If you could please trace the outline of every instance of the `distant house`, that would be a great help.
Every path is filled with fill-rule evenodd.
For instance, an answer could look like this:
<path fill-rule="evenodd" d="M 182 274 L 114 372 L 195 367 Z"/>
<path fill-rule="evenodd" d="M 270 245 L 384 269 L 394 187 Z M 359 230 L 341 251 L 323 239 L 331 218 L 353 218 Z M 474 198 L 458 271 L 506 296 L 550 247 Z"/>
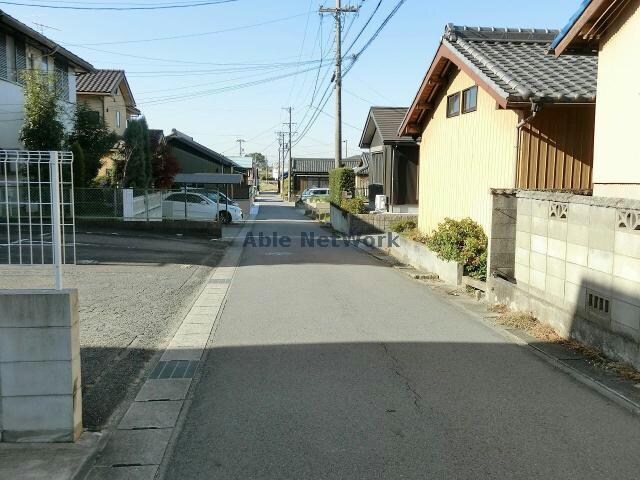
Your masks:
<path fill-rule="evenodd" d="M 369 112 L 360 142 L 360 148 L 369 150 L 370 154 L 369 175 L 369 185 L 378 187 L 376 193 L 385 195 L 389 211 L 399 213 L 417 212 L 418 196 L 419 146 L 415 139 L 410 136 L 399 136 L 398 131 L 408 109 L 393 107 L 372 107 Z"/>
<path fill-rule="evenodd" d="M 180 167 L 181 174 L 206 173 L 233 173 L 237 165 L 227 157 L 197 142 L 191 137 L 173 128 L 171 133 L 164 138 L 170 148 L 172 154 L 176 159 Z"/>
<path fill-rule="evenodd" d="M 256 181 L 257 177 L 257 168 L 254 164 L 253 157 L 249 156 L 228 156 L 228 158 L 237 165 L 235 172 L 243 174 L 243 184 L 251 186 L 257 185 Z"/>
<path fill-rule="evenodd" d="M 335 168 L 335 159 L 331 158 L 298 158 L 294 157 L 292 160 L 292 192 L 297 193 L 301 192 L 308 188 L 317 187 L 329 187 L 329 171 Z M 343 166 L 354 169 L 358 167 L 362 158 L 358 155 L 343 159 Z"/>
<path fill-rule="evenodd" d="M 640 0 L 623 1 L 617 0 L 588 0 L 583 2 L 580 8 L 553 42 L 551 49 L 560 58 L 576 54 L 597 56 L 598 69 L 594 151 L 593 181 L 594 195 L 640 199 L 640 157 L 638 153 L 638 113 L 640 109 L 640 67 L 638 49 L 640 42 Z"/>
<path fill-rule="evenodd" d="M 359 166 L 354 169 L 356 176 L 356 188 L 359 190 L 368 189 L 369 183 L 369 176 L 370 156 L 370 152 L 363 152 L 361 156 L 361 160 Z"/>
<path fill-rule="evenodd" d="M 596 58 L 586 56 L 569 56 L 556 58 L 546 53 L 558 31 L 531 29 L 475 28 L 448 25 L 432 63 L 400 127 L 400 135 L 421 138 L 420 155 L 419 228 L 428 232 L 446 217 L 459 218 L 470 217 L 480 223 L 488 233 L 492 214 L 490 188 L 571 189 L 591 189 L 592 183 L 593 144 L 597 66 Z"/>
<path fill-rule="evenodd" d="M 78 102 L 83 102 L 103 120 L 108 128 L 121 136 L 125 131 L 128 119 L 140 116 L 140 112 L 137 108 L 133 95 L 123 70 L 97 70 L 77 76 L 77 94 Z"/>
<path fill-rule="evenodd" d="M 23 147 L 19 139 L 19 133 L 24 121 L 24 114 L 23 110 L 24 96 L 22 72 L 29 70 L 38 70 L 52 73 L 55 77 L 56 86 L 62 97 L 65 109 L 71 114 L 76 101 L 76 74 L 94 71 L 94 66 L 1 10 L 0 12 L 0 148 L 19 149 Z M 68 114 L 62 121 L 68 129 L 72 128 L 72 116 Z"/>

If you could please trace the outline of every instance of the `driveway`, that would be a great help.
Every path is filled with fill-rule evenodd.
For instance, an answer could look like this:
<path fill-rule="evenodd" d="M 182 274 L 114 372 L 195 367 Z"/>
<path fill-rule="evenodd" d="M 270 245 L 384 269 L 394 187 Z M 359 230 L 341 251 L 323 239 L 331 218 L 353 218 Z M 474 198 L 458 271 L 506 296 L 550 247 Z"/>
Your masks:
<path fill-rule="evenodd" d="M 131 394 L 128 389 L 143 373 L 149 361 L 170 339 L 198 294 L 211 270 L 223 255 L 227 242 L 168 235 L 143 233 L 115 227 L 107 230 L 79 228 L 77 235 L 77 265 L 64 267 L 64 287 L 78 288 L 80 303 L 80 328 L 83 398 L 83 425 L 90 430 L 100 430 L 121 401 Z M 52 288 L 51 267 L 3 267 L 0 271 L 0 288 Z"/>
<path fill-rule="evenodd" d="M 272 201 L 263 203 L 253 233 L 289 235 L 292 247 L 247 247 L 233 281 L 226 306 L 211 342 L 208 357 L 167 469 L 167 479 L 362 479 L 489 478 L 636 479 L 640 470 L 640 420 L 503 337 L 416 282 L 351 247 L 302 247 L 299 238 L 327 233 L 292 208 Z"/>

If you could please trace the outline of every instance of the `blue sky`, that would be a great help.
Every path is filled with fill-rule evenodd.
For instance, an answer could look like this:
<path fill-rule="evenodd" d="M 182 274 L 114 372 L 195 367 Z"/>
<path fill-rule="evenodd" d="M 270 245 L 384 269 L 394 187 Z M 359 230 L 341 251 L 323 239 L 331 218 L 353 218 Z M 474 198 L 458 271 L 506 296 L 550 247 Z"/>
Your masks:
<path fill-rule="evenodd" d="M 272 163 L 277 159 L 276 130 L 283 130 L 287 114 L 281 107 L 292 105 L 294 120 L 305 126 L 313 111 L 309 108 L 319 63 L 295 64 L 320 59 L 320 46 L 327 57 L 320 72 L 318 91 L 323 94 L 331 74 L 333 22 L 329 16 L 320 21 L 318 0 L 239 0 L 226 4 L 175 10 L 114 12 L 58 10 L 0 4 L 0 8 L 62 44 L 97 67 L 125 69 L 136 100 L 152 128 L 162 128 L 168 134 L 173 127 L 183 131 L 214 150 L 231 155 L 238 154 L 237 138 L 247 139 L 246 152 L 264 152 Z M 344 138 L 348 141 L 349 155 L 360 151 L 357 147 L 370 105 L 406 106 L 411 102 L 431 60 L 447 22 L 475 26 L 561 28 L 578 6 L 579 0 L 538 0 L 531 2 L 514 2 L 510 0 L 452 0 L 446 1 L 408 0 L 345 78 L 343 101 Z M 333 102 L 332 98 L 315 124 L 294 148 L 293 156 L 333 156 Z M 349 46 L 368 18 L 379 0 L 365 0 L 359 14 L 345 18 L 345 46 Z M 380 9 L 354 47 L 354 52 L 367 40 L 398 1 L 383 0 Z M 140 41 L 160 37 L 190 35 L 271 22 L 265 25 L 221 33 L 166 40 Z M 220 88 L 278 77 L 305 70 L 311 71 L 254 86 L 219 92 Z M 161 4 L 169 0 L 118 0 L 107 4 Z M 65 5 L 73 2 L 22 0 L 26 3 Z M 74 2 L 86 6 L 98 4 L 99 0 Z M 343 0 L 344 4 L 360 4 L 361 0 Z M 336 4 L 333 0 L 324 0 L 328 7 Z M 34 22 L 52 27 L 35 27 Z"/>

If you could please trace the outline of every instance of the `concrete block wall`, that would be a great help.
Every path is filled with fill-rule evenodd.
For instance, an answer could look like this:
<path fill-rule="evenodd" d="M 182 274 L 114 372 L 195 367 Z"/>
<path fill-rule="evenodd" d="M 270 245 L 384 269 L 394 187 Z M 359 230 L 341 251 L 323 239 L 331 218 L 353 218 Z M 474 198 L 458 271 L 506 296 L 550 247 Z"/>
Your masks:
<path fill-rule="evenodd" d="M 333 228 L 337 231 L 347 235 L 371 235 L 390 231 L 391 223 L 398 221 L 413 221 L 417 224 L 418 219 L 417 215 L 409 214 L 379 213 L 381 214 L 364 214 L 354 215 L 331 203 L 330 208 L 331 223 Z"/>
<path fill-rule="evenodd" d="M 78 299 L 77 290 L 0 290 L 0 441 L 11 442 L 74 442 L 81 433 L 82 423 Z"/>
<path fill-rule="evenodd" d="M 488 262 L 488 271 L 490 275 L 497 275 L 508 278 L 513 278 L 515 274 L 515 253 L 516 231 L 517 199 L 515 190 L 511 191 L 502 190 L 493 192 L 493 199 L 491 229 L 488 233 L 489 239 Z"/>
<path fill-rule="evenodd" d="M 640 366 L 640 202 L 633 200 L 583 196 L 557 192 L 519 191 L 517 195 L 517 206 L 515 248 L 515 281 L 521 299 L 523 291 L 531 298 L 554 308 L 545 310 L 543 321 L 549 323 L 562 335 L 575 337 L 604 349 L 609 354 Z"/>

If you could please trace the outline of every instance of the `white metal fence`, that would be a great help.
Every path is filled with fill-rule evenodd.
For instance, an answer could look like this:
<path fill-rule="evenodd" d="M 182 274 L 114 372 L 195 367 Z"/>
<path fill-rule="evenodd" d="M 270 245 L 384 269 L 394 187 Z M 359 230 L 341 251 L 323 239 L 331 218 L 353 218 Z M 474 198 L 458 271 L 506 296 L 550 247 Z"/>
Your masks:
<path fill-rule="evenodd" d="M 62 289 L 62 264 L 76 262 L 75 238 L 75 222 L 73 182 L 73 155 L 69 152 L 0 150 L 0 264 L 21 265 L 53 265 L 56 289 Z"/>

